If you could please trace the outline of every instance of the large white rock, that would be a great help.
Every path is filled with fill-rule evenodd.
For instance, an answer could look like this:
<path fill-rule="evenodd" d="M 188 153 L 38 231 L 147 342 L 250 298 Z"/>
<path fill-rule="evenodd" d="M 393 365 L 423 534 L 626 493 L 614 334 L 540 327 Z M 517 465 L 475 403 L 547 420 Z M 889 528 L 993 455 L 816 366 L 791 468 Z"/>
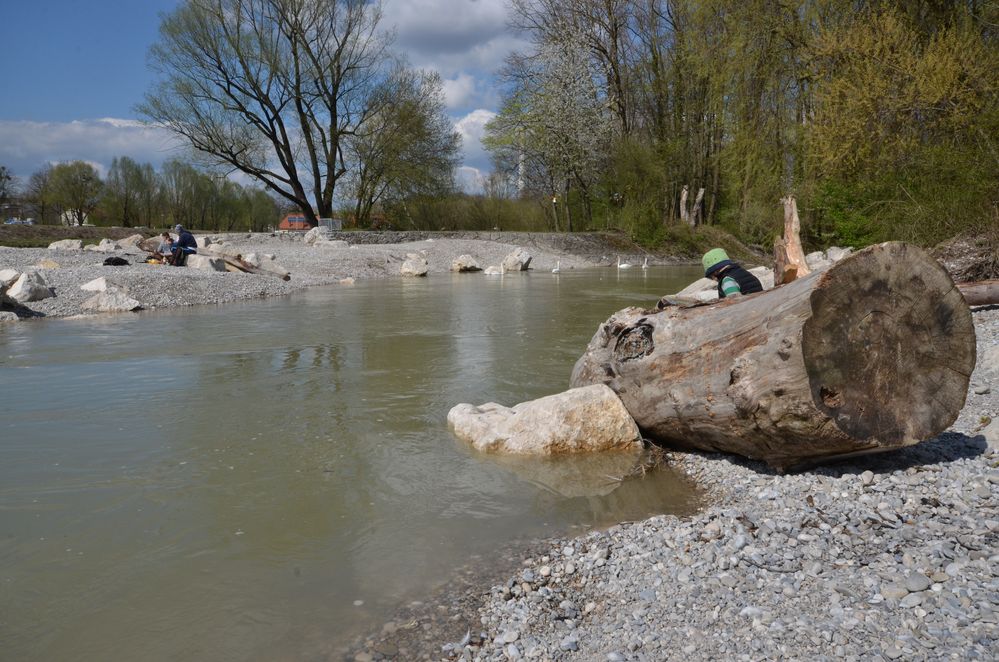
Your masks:
<path fill-rule="evenodd" d="M 805 256 L 805 260 L 808 267 L 813 271 L 820 271 L 825 269 L 832 265 L 832 261 L 827 258 L 825 253 L 821 251 L 816 251 Z"/>
<path fill-rule="evenodd" d="M 106 277 L 103 276 L 92 280 L 80 286 L 80 289 L 85 291 L 100 292 L 106 291 L 109 287 Z"/>
<path fill-rule="evenodd" d="M 134 234 L 122 239 L 118 240 L 118 244 L 123 248 L 128 247 L 136 247 L 144 241 L 144 238 L 142 234 Z"/>
<path fill-rule="evenodd" d="M 270 254 L 260 254 L 258 257 L 258 264 L 254 265 L 263 270 L 276 275 L 286 280 L 290 277 L 290 271 L 275 260 L 275 256 Z"/>
<path fill-rule="evenodd" d="M 187 257 L 185 264 L 186 267 L 206 271 L 211 271 L 222 272 L 226 271 L 225 261 L 221 258 L 208 255 L 196 254 L 192 254 Z"/>
<path fill-rule="evenodd" d="M 311 245 L 319 241 L 331 240 L 332 236 L 330 232 L 326 228 L 321 226 L 316 227 L 311 229 L 305 234 L 303 239 L 306 244 Z"/>
<path fill-rule="evenodd" d="M 5 286 L 10 286 L 19 278 L 20 274 L 17 270 L 11 269 L 0 270 L 0 287 Z"/>
<path fill-rule="evenodd" d="M 999 449 L 999 419 L 995 419 L 990 424 L 980 431 L 980 433 L 985 439 L 987 444 L 990 449 Z"/>
<path fill-rule="evenodd" d="M 53 260 L 47 258 L 43 258 L 37 262 L 34 266 L 39 269 L 56 269 L 61 268 L 61 264 Z"/>
<path fill-rule="evenodd" d="M 48 246 L 48 250 L 83 250 L 83 241 L 79 239 L 66 239 L 53 242 Z"/>
<path fill-rule="evenodd" d="M 196 236 L 195 239 L 196 245 L 198 249 L 203 249 L 213 244 L 214 243 L 211 237 L 202 235 L 203 236 Z"/>
<path fill-rule="evenodd" d="M 482 269 L 479 264 L 471 255 L 464 254 L 459 256 L 452 261 L 451 268 L 451 272 L 474 272 L 481 271 Z"/>
<path fill-rule="evenodd" d="M 528 270 L 532 257 L 523 248 L 517 248 L 505 257 L 502 263 L 502 266 L 506 272 L 515 271 L 521 271 Z"/>
<path fill-rule="evenodd" d="M 597 451 L 635 449 L 642 446 L 641 436 L 637 426 L 616 394 L 607 385 L 599 384 L 575 389 L 523 403 L 510 408 L 494 403 L 481 405 L 459 404 L 448 413 L 449 426 L 456 436 L 481 451 L 493 453 L 553 455 Z"/>
<path fill-rule="evenodd" d="M 750 268 L 748 271 L 759 279 L 764 290 L 764 291 L 773 289 L 774 285 L 774 274 L 773 270 L 767 267 L 761 266 L 760 267 Z"/>
<path fill-rule="evenodd" d="M 81 309 L 96 312 L 128 312 L 142 309 L 141 303 L 130 297 L 123 291 L 112 288 L 106 291 L 101 292 L 86 300 L 81 305 Z"/>
<path fill-rule="evenodd" d="M 99 244 L 93 244 L 85 246 L 85 250 L 97 252 L 113 252 L 122 248 L 117 242 L 105 238 L 100 240 Z"/>
<path fill-rule="evenodd" d="M 42 274 L 32 271 L 22 273 L 18 279 L 9 288 L 5 293 L 8 297 L 20 303 L 23 303 L 42 300 L 51 297 L 56 296 L 49 287 Z"/>
<path fill-rule="evenodd" d="M 205 250 L 210 253 L 228 257 L 235 257 L 239 256 L 243 253 L 238 246 L 223 242 L 221 243 L 213 243 L 206 246 Z"/>
<path fill-rule="evenodd" d="M 826 250 L 826 255 L 828 260 L 835 263 L 852 254 L 853 250 L 852 248 L 842 248 L 833 246 Z"/>
<path fill-rule="evenodd" d="M 417 253 L 409 253 L 406 260 L 402 264 L 400 270 L 400 274 L 404 276 L 417 277 L 421 277 L 426 276 L 429 268 L 426 257 Z"/>

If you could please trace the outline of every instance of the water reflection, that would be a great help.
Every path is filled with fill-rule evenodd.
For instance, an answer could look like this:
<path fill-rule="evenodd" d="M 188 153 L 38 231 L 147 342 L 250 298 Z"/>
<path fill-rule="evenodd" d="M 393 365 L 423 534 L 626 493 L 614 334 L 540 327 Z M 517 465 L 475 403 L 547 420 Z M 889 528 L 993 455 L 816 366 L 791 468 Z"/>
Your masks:
<path fill-rule="evenodd" d="M 109 318 L 39 321 L 0 328 L 0 613 L 0 635 L 9 659 L 261 659 L 318 655 L 385 617 L 400 601 L 419 598 L 472 555 L 488 555 L 501 542 L 553 534 L 572 525 L 591 525 L 691 509 L 690 489 L 667 470 L 627 479 L 634 461 L 621 458 L 533 464 L 481 458 L 448 435 L 445 414 L 456 402 L 518 402 L 563 390 L 574 362 L 600 322 L 623 305 L 650 303 L 678 286 L 673 274 L 649 270 L 629 277 L 593 272 L 511 274 L 499 279 L 455 275 L 313 290 L 285 299 Z"/>

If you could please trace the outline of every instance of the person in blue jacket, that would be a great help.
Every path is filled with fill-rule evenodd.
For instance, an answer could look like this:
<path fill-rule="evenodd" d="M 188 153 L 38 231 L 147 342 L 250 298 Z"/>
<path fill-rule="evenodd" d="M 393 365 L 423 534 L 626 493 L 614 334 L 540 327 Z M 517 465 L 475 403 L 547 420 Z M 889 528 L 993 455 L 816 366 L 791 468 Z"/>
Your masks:
<path fill-rule="evenodd" d="M 172 244 L 171 258 L 170 263 L 174 266 L 184 266 L 188 255 L 197 253 L 197 244 L 194 236 L 179 224 L 175 226 L 175 231 L 178 235 L 178 239 Z"/>

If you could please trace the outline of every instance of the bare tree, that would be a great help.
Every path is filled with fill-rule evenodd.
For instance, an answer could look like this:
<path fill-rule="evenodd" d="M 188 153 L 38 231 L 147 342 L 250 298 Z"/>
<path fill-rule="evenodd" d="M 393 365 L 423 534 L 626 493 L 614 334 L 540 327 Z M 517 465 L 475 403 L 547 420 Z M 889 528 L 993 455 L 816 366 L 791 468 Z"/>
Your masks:
<path fill-rule="evenodd" d="M 151 50 L 152 65 L 163 77 L 139 109 L 149 119 L 186 138 L 195 149 L 262 182 L 267 188 L 297 206 L 314 226 L 320 217 L 332 215 L 335 186 L 349 170 L 347 142 L 366 127 L 381 111 L 375 92 L 386 78 L 387 39 L 376 30 L 381 16 L 380 3 L 369 0 L 188 0 L 162 20 L 159 42 Z"/>

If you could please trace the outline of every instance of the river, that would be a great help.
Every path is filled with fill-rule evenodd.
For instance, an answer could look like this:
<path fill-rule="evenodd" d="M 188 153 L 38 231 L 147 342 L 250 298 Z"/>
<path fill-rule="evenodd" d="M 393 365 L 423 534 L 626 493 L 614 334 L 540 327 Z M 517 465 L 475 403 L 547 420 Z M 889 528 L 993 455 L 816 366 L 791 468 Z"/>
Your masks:
<path fill-rule="evenodd" d="M 666 469 L 624 482 L 608 494 L 577 493 L 540 472 L 478 455 L 450 437 L 445 420 L 449 408 L 459 402 L 513 404 L 566 389 L 571 368 L 597 327 L 614 311 L 629 305 L 647 305 L 698 277 L 699 269 L 687 267 L 526 273 L 492 277 L 457 274 L 316 288 L 283 298 L 206 307 L 0 325 L 0 658 L 12 660 L 183 660 L 308 659 L 381 624 L 400 603 L 425 595 L 472 558 L 487 564 L 499 546 L 660 513 L 688 513 L 697 506 L 692 487 Z"/>

